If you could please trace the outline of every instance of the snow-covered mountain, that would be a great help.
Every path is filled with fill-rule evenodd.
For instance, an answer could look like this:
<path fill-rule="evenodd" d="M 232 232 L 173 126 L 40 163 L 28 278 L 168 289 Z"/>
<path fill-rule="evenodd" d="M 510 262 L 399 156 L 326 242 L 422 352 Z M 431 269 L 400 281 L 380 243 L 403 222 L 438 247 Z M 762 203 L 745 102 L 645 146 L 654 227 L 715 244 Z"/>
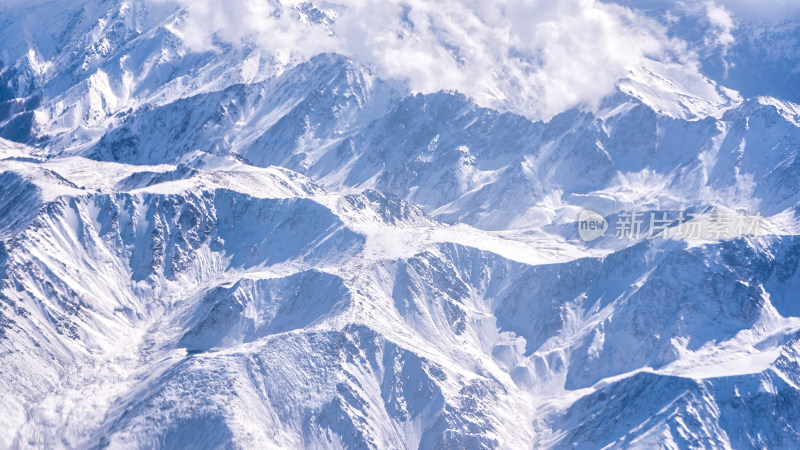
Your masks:
<path fill-rule="evenodd" d="M 418 87 L 417 79 L 379 59 L 363 60 L 340 26 L 361 27 L 347 11 L 365 7 L 324 2 L 268 2 L 269 20 L 347 42 L 306 56 L 282 52 L 291 32 L 281 27 L 273 44 L 248 22 L 239 25 L 255 38 L 240 40 L 214 29 L 214 46 L 198 46 L 189 33 L 205 2 L 104 0 L 7 1 L 0 12 L 0 448 L 241 448 L 794 448 L 800 443 L 800 102 L 796 88 L 798 21 L 772 23 L 735 19 L 737 2 L 698 5 L 660 0 L 610 3 L 564 0 L 562 15 L 575 9 L 646 24 L 667 50 L 626 65 L 609 91 L 537 117 L 536 97 L 510 98 L 504 88 L 550 70 L 552 61 L 537 64 L 522 43 L 508 50 L 513 60 L 489 87 L 492 96 Z M 764 220 L 747 235 L 683 238 L 665 232 L 648 238 L 581 240 L 577 223 L 584 208 L 618 226 L 626 212 L 757 213 Z M 452 29 L 440 29 L 432 46 L 410 48 L 421 61 L 445 47 L 468 72 L 482 28 L 474 24 L 474 38 L 455 43 Z M 438 13 L 414 2 L 399 10 L 403 39 L 427 43 L 419 10 L 432 22 Z M 555 45 L 535 33 L 527 37 L 543 46 Z M 496 10 L 481 10 L 491 26 Z"/>

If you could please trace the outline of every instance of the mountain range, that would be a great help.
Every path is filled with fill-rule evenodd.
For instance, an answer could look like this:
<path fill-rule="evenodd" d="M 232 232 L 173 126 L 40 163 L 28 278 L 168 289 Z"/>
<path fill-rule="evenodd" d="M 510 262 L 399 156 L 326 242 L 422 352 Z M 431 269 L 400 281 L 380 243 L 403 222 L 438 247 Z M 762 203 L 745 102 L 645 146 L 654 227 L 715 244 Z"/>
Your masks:
<path fill-rule="evenodd" d="M 506 100 L 492 105 L 457 90 L 426 91 L 352 55 L 328 51 L 286 62 L 264 44 L 219 41 L 211 48 L 195 49 L 181 28 L 193 12 L 169 2 L 117 0 L 10 1 L 0 9 L 0 447 L 17 448 L 793 448 L 800 440 L 800 93 L 797 89 L 799 21 L 740 22 L 724 45 L 708 45 L 715 21 L 687 13 L 686 4 L 658 0 L 597 5 L 659 23 L 663 34 L 698 56 L 698 63 L 649 57 L 630 67 L 594 105 L 580 103 L 540 118 Z M 617 226 L 624 212 L 660 213 L 738 211 L 764 218 L 756 234 L 691 240 L 667 236 L 581 240 L 576 224 L 583 209 L 593 210 Z M 302 22 L 330 27 L 344 16 L 342 4 L 277 1 Z"/>

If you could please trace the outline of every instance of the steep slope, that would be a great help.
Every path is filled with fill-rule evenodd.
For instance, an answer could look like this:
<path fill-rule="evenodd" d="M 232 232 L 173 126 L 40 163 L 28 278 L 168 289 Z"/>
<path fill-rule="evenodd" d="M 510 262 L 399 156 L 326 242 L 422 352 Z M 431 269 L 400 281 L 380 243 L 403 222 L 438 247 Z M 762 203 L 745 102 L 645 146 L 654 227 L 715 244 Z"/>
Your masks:
<path fill-rule="evenodd" d="M 181 31 L 189 14 L 172 3 L 122 0 L 39 2 L 11 0 L 0 5 L 0 341 L 0 448 L 242 447 L 367 448 L 697 448 L 789 448 L 800 439 L 800 301 L 799 107 L 795 82 L 797 24 L 737 24 L 727 45 L 709 8 L 659 0 L 619 3 L 647 13 L 686 54 L 632 66 L 598 105 L 578 105 L 544 121 L 480 106 L 460 92 L 417 92 L 350 57 L 324 52 L 302 62 L 254 44 L 234 45 L 222 39 L 199 51 Z M 761 214 L 762 225 L 747 236 L 692 239 L 664 235 L 615 240 L 614 227 L 630 212 Z M 280 2 L 280 10 L 307 24 L 335 21 L 338 4 L 323 12 L 310 2 Z M 602 215 L 611 227 L 605 238 L 584 243 L 575 224 L 584 207 Z M 415 26 L 409 9 L 402 8 L 404 26 Z"/>
<path fill-rule="evenodd" d="M 127 0 L 70 0 L 66 2 L 33 2 L 9 1 L 0 6 L 0 39 L 4 44 L 0 68 L 0 137 L 22 142 L 37 142 L 55 151 L 80 148 L 96 141 L 110 128 L 115 127 L 131 111 L 144 107 L 162 105 L 203 92 L 218 91 L 237 83 L 261 81 L 286 69 L 287 61 L 279 61 L 257 47 L 235 48 L 227 44 L 206 50 L 195 50 L 178 29 L 186 18 L 185 12 L 168 2 L 143 2 Z"/>
<path fill-rule="evenodd" d="M 462 95 L 447 93 L 398 97 L 403 93 L 342 56 L 322 55 L 262 84 L 237 85 L 226 90 L 184 99 L 160 108 L 140 110 L 102 138 L 86 155 L 96 159 L 136 163 L 181 161 L 199 151 L 214 154 L 235 154 L 256 165 L 279 165 L 306 174 L 332 190 L 374 188 L 419 204 L 434 217 L 449 223 L 462 221 L 486 229 L 526 228 L 548 224 L 569 205 L 603 209 L 607 214 L 626 205 L 674 210 L 708 204 L 754 209 L 760 206 L 766 214 L 775 214 L 796 203 L 797 189 L 778 180 L 790 177 L 794 156 L 793 137 L 797 129 L 794 104 L 764 97 L 730 108 L 718 118 L 685 120 L 660 113 L 634 96 L 620 93 L 608 98 L 596 116 L 572 109 L 546 122 L 532 122 L 520 116 L 477 107 Z M 772 148 L 769 162 L 736 156 L 748 138 L 757 149 L 766 144 Z"/>
<path fill-rule="evenodd" d="M 3 211 L 16 219 L 4 222 L 2 270 L 4 382 L 15 395 L 4 398 L 6 444 L 66 446 L 119 445 L 169 446 L 201 438 L 214 445 L 290 445 L 316 447 L 485 447 L 588 442 L 597 435 L 607 439 L 665 444 L 687 434 L 660 432 L 695 415 L 710 432 L 700 436 L 697 425 L 682 425 L 694 435 L 689 442 L 728 445 L 734 427 L 750 436 L 764 435 L 761 423 L 715 412 L 734 399 L 731 389 L 776 364 L 785 378 L 798 377 L 783 337 L 800 330 L 791 288 L 798 284 L 797 247 L 794 237 L 763 237 L 761 242 L 734 241 L 690 247 L 679 241 L 651 240 L 602 258 L 551 255 L 534 266 L 504 258 L 503 239 L 479 230 L 441 225 L 413 206 L 375 191 L 346 195 L 329 194 L 286 169 L 260 169 L 232 161 L 203 169 L 213 160 L 195 161 L 195 167 L 131 166 L 72 157 L 40 162 L 18 155 L 25 149 L 11 146 L 3 163 L 9 202 Z M 619 409 L 602 396 L 618 388 L 647 405 L 611 430 L 604 419 L 581 420 L 579 415 L 597 408 Z M 658 404 L 688 397 L 686 406 L 660 413 L 678 420 L 642 422 Z M 771 429 L 767 443 L 793 440 L 791 428 Z M 783 383 L 781 396 L 797 395 L 795 385 Z M 799 418 L 789 409 L 777 409 L 789 423 Z M 13 211 L 38 211 L 24 217 Z"/>
<path fill-rule="evenodd" d="M 262 166 L 281 165 L 295 170 L 311 165 L 305 159 L 314 157 L 309 153 L 327 145 L 333 145 L 375 115 L 380 115 L 395 95 L 390 84 L 377 79 L 367 71 L 341 56 L 324 54 L 260 84 L 238 84 L 222 91 L 199 95 L 176 101 L 159 108 L 147 108 L 131 116 L 119 127 L 105 135 L 88 154 L 95 159 L 141 164 L 174 161 L 195 150 L 216 154 L 236 153 Z"/>

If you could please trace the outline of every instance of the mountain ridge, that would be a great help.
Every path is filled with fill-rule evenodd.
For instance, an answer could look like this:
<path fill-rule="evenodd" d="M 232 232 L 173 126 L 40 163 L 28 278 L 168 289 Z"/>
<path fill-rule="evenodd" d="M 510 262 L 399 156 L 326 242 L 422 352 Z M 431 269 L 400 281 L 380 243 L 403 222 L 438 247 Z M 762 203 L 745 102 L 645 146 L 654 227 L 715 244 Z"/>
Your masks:
<path fill-rule="evenodd" d="M 406 448 L 787 447 L 800 440 L 799 380 L 800 192 L 797 185 L 800 108 L 786 83 L 767 93 L 742 83 L 738 74 L 759 62 L 759 51 L 738 42 L 725 53 L 709 52 L 699 72 L 689 61 L 650 61 L 631 69 L 595 107 L 579 104 L 542 121 L 483 104 L 456 91 L 416 92 L 407 81 L 387 78 L 352 57 L 326 52 L 301 61 L 283 60 L 257 46 L 219 41 L 213 49 L 193 50 L 179 30 L 188 13 L 169 4 L 76 0 L 65 6 L 16 2 L 0 7 L 4 52 L 0 69 L 0 362 L 0 447 L 211 447 Z M 748 235 L 691 238 L 662 233 L 616 239 L 622 216 L 628 213 L 757 214 L 761 221 Z M 710 30 L 702 18 L 663 25 L 697 54 Z M 583 242 L 576 226 L 585 208 L 608 222 L 606 236 Z M 304 20 L 325 24 L 340 17 L 311 3 L 289 6 Z M 660 1 L 638 7 L 651 17 L 681 12 Z M 740 61 L 729 79 L 717 72 L 716 57 Z M 736 36 L 758 36 L 760 24 L 734 29 Z M 793 37 L 788 22 L 772 38 Z M 792 54 L 766 59 L 791 66 Z M 31 10 L 45 19 L 33 24 Z M 25 40 L 13 35 L 30 28 Z"/>

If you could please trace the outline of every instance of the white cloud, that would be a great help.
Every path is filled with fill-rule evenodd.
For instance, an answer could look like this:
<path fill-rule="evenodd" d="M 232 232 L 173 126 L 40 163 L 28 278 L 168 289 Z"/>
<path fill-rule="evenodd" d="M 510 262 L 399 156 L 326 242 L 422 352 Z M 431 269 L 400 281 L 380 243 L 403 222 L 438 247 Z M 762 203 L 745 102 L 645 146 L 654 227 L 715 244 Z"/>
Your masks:
<path fill-rule="evenodd" d="M 669 53 L 671 44 L 660 25 L 626 8 L 593 0 L 351 0 L 340 3 L 318 2 L 317 7 L 334 19 L 329 23 L 312 23 L 296 12 L 301 2 L 285 0 L 227 0 L 224 4 L 211 0 L 150 0 L 177 2 L 188 12 L 180 30 L 187 44 L 195 48 L 207 48 L 217 40 L 225 43 L 258 45 L 280 60 L 287 62 L 301 60 L 323 51 L 331 51 L 347 55 L 371 67 L 382 76 L 406 81 L 413 90 L 428 92 L 444 89 L 458 90 L 472 97 L 480 104 L 505 107 L 532 117 L 546 118 L 575 105 L 592 106 L 613 90 L 618 79 L 648 56 L 660 58 Z"/>
<path fill-rule="evenodd" d="M 710 24 L 713 29 L 714 44 L 727 48 L 734 42 L 733 32 L 736 26 L 734 19 L 729 11 L 724 7 L 709 1 L 706 5 L 706 13 Z"/>
<path fill-rule="evenodd" d="M 736 22 L 730 11 L 726 8 L 712 1 L 708 1 L 705 5 L 705 14 L 710 26 L 706 35 L 705 44 L 710 47 L 718 47 L 722 53 L 722 61 L 724 65 L 726 74 L 729 69 L 729 64 L 727 60 L 729 50 L 735 41 L 734 32 L 736 28 Z"/>

